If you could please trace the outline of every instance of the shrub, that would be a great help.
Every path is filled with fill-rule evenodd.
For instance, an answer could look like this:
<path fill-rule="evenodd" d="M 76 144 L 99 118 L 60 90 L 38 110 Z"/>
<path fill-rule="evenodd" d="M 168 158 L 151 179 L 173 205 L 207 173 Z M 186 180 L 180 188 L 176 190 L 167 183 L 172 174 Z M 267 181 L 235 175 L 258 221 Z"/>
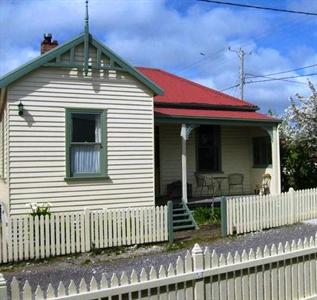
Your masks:
<path fill-rule="evenodd" d="M 199 225 L 214 224 L 220 224 L 221 220 L 221 213 L 220 208 L 206 207 L 201 207 L 193 210 L 193 216 L 195 220 Z"/>

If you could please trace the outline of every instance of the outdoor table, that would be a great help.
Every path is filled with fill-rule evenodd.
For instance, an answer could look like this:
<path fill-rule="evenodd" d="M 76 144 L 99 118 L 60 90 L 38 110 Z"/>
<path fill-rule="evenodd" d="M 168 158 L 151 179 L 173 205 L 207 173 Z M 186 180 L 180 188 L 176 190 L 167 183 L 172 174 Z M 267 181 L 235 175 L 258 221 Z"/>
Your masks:
<path fill-rule="evenodd" d="M 216 186 L 217 190 L 221 193 L 219 194 L 222 195 L 222 182 L 228 178 L 227 176 L 214 176 L 212 177 L 216 182 L 217 183 Z"/>

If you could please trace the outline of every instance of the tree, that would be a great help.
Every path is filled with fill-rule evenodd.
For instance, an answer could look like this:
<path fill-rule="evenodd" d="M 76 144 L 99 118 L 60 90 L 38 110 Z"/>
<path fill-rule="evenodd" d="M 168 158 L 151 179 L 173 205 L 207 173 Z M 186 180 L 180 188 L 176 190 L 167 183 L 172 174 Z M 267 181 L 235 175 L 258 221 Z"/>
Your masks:
<path fill-rule="evenodd" d="M 291 103 L 284 116 L 281 128 L 281 153 L 282 171 L 284 186 L 286 189 L 291 186 L 296 189 L 300 189 L 313 187 L 317 187 L 317 93 L 316 89 L 312 83 L 308 82 L 311 95 L 307 97 L 298 94 L 293 98 L 291 98 Z"/>

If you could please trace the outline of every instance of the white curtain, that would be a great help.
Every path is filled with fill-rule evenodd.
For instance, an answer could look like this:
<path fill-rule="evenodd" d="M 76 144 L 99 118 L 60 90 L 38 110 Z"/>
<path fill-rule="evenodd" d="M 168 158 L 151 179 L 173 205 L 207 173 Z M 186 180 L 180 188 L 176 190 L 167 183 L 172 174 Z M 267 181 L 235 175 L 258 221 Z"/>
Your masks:
<path fill-rule="evenodd" d="M 100 145 L 72 145 L 72 152 L 71 156 L 72 158 L 72 172 L 76 174 L 81 173 L 100 173 Z M 101 143 L 101 132 L 100 115 L 97 115 L 95 119 L 95 143 Z"/>
<path fill-rule="evenodd" d="M 100 145 L 75 145 L 77 146 L 72 146 L 72 172 L 75 173 L 99 173 L 100 171 Z"/>

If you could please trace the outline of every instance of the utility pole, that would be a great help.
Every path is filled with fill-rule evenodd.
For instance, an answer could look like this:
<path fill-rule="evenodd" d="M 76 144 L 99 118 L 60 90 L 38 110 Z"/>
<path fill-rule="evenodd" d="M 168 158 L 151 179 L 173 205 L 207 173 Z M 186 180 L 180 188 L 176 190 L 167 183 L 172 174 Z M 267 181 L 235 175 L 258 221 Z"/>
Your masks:
<path fill-rule="evenodd" d="M 228 50 L 234 52 L 238 55 L 240 63 L 239 77 L 240 99 L 243 100 L 244 98 L 244 89 L 245 81 L 244 64 L 245 56 L 246 54 L 251 55 L 251 52 L 247 53 L 241 48 L 237 49 L 239 50 L 234 50 L 230 47 L 229 46 Z"/>

